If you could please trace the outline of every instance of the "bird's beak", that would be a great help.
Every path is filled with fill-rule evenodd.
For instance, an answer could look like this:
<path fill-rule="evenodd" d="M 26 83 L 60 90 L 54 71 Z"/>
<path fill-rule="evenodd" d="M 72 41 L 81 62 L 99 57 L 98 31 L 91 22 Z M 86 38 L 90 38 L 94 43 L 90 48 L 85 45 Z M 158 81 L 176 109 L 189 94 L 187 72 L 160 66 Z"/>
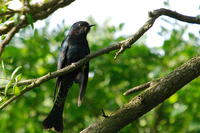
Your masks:
<path fill-rule="evenodd" d="M 88 27 L 97 26 L 94 24 L 90 24 Z"/>

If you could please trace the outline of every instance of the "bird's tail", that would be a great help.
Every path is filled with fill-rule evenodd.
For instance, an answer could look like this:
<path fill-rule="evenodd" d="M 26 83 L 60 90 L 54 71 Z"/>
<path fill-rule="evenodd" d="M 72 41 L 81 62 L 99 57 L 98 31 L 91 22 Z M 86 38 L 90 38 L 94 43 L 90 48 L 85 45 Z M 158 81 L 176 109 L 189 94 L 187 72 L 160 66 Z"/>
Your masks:
<path fill-rule="evenodd" d="M 50 113 L 49 114 L 42 123 L 44 129 L 49 129 L 54 128 L 54 130 L 58 132 L 62 132 L 63 130 L 63 115 L 64 101 L 58 108 L 56 105 L 56 101 L 54 105 L 54 106 Z"/>
<path fill-rule="evenodd" d="M 62 132 L 63 130 L 63 112 L 65 101 L 67 94 L 68 90 L 65 88 L 64 88 L 66 96 L 65 97 L 61 97 L 61 95 L 59 95 L 59 93 L 62 91 L 59 91 L 59 92 L 57 96 L 56 100 L 52 109 L 50 113 L 49 114 L 42 123 L 44 129 L 49 129 L 54 128 L 54 130 L 56 130 L 58 132 Z"/>
<path fill-rule="evenodd" d="M 72 72 L 66 75 L 60 76 L 58 82 L 58 93 L 53 107 L 50 113 L 49 114 L 42 123 L 44 129 L 49 129 L 53 128 L 58 132 L 62 132 L 63 130 L 63 111 L 65 102 L 67 95 L 67 94 L 73 83 L 76 77 L 77 73 L 78 72 Z"/>

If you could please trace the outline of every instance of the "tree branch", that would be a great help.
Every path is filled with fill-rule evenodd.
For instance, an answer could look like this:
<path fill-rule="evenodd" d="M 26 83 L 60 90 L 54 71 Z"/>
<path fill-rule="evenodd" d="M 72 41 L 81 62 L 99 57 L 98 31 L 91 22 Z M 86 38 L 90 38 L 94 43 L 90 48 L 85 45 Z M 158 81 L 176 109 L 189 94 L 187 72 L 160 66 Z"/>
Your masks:
<path fill-rule="evenodd" d="M 1 42 L 0 47 L 0 58 L 4 49 L 6 45 L 8 45 L 11 40 L 16 33 L 22 28 L 23 28 L 30 24 L 29 23 L 27 20 L 28 13 L 30 13 L 32 16 L 35 23 L 38 20 L 44 19 L 47 18 L 47 17 L 58 9 L 68 5 L 72 3 L 72 2 L 76 0 L 53 0 L 46 2 L 42 2 L 34 4 L 35 5 L 30 5 L 27 7 L 25 6 L 15 11 L 12 11 L 8 12 L 9 17 L 10 17 L 10 13 L 16 12 L 20 12 L 23 11 L 23 13 L 24 17 L 20 19 L 19 23 L 15 26 L 13 21 L 4 26 L 0 29 L 0 35 L 7 34 L 8 34 L 5 39 Z M 5 14 L 0 14 L 0 15 L 4 15 Z M 7 15 L 6 13 L 5 15 Z"/>
<path fill-rule="evenodd" d="M 130 89 L 123 93 L 124 96 L 127 96 L 133 93 L 146 89 L 150 87 L 151 86 L 151 82 L 151 81 L 144 84 L 140 85 Z"/>
<path fill-rule="evenodd" d="M 30 84 L 34 81 L 38 79 L 28 79 L 30 80 L 26 80 L 18 82 L 17 85 L 18 87 L 21 86 Z M 4 85 L 0 86 L 0 91 L 4 90 L 6 86 L 7 85 Z M 12 83 L 10 87 L 8 88 L 12 88 L 15 84 L 16 83 Z"/>
<path fill-rule="evenodd" d="M 177 68 L 170 73 L 161 78 L 157 82 L 153 81 L 155 84 L 151 86 L 146 90 L 142 92 L 135 97 L 130 101 L 119 108 L 112 113 L 107 117 L 102 119 L 91 125 L 82 131 L 80 132 L 83 133 L 91 133 L 100 132 L 105 133 L 103 132 L 115 133 L 119 131 L 119 130 L 127 125 L 140 117 L 164 101 L 184 86 L 194 79 L 200 75 L 200 55 L 198 55 L 182 65 Z M 183 78 L 183 77 L 187 77 L 188 78 Z"/>
<path fill-rule="evenodd" d="M 194 17 L 183 15 L 173 11 L 167 9 L 161 8 L 162 9 L 153 10 L 155 11 L 151 12 L 148 13 L 149 17 L 147 22 L 131 37 L 133 38 L 130 38 L 130 41 L 125 42 L 121 47 L 120 49 L 116 54 L 114 58 L 116 59 L 119 54 L 124 52 L 128 47 L 129 49 L 134 42 L 135 44 L 135 41 L 139 39 L 146 31 L 152 27 L 156 19 L 162 15 L 163 15 L 174 18 L 181 21 L 190 23 L 199 24 L 200 24 L 200 18 L 196 17 Z"/>

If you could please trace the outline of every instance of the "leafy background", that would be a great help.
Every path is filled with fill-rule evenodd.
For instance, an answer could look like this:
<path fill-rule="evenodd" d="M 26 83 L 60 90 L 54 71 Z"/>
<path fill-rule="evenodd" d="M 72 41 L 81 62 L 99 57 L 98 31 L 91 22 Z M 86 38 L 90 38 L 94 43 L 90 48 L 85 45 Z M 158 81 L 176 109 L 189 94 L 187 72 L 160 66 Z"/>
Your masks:
<path fill-rule="evenodd" d="M 192 33 L 186 33 L 187 26 L 182 26 L 175 22 L 169 24 L 178 28 L 171 30 L 162 27 L 159 33 L 165 40 L 162 47 L 156 47 L 150 48 L 146 46 L 146 36 L 144 36 L 115 60 L 114 61 L 115 51 L 105 55 L 101 56 L 90 61 L 90 71 L 87 89 L 85 97 L 81 107 L 77 107 L 78 91 L 78 85 L 74 84 L 69 93 L 65 104 L 64 115 L 64 132 L 77 133 L 102 117 L 101 114 L 101 108 L 108 114 L 133 98 L 136 94 L 126 97 L 122 95 L 126 90 L 149 81 L 154 78 L 158 78 L 163 76 L 190 59 L 199 53 L 199 38 Z M 11 75 L 16 67 L 23 66 L 16 74 L 22 73 L 22 80 L 37 78 L 43 75 L 56 70 L 57 59 L 61 43 L 67 33 L 69 26 L 64 25 L 64 21 L 53 30 L 49 30 L 49 22 L 47 18 L 46 26 L 39 29 L 32 30 L 31 27 L 26 27 L 17 34 L 9 45 L 5 49 L 2 57 L 8 77 Z M 137 132 L 141 133 L 156 132 L 175 132 L 179 133 L 188 132 L 200 132 L 200 111 L 199 102 L 200 94 L 199 90 L 200 80 L 198 77 L 157 107 L 140 118 L 127 126 L 120 131 L 122 133 Z M 43 120 L 50 111 L 53 105 L 53 96 L 55 80 L 54 78 L 27 93 L 9 105 L 0 112 L 0 128 L 2 132 L 7 133 L 13 132 L 18 133 L 28 132 L 33 133 L 41 132 L 45 133 L 54 131 L 44 131 L 41 124 Z M 92 52 L 125 39 L 129 36 L 122 35 L 116 36 L 122 29 L 124 25 L 123 23 L 118 26 L 114 26 L 110 25 L 108 20 L 101 26 L 90 17 L 87 21 L 97 24 L 88 35 L 88 39 L 91 51 Z M 2 85 L 7 83 L 7 80 L 1 79 Z M 186 34 L 190 38 L 186 40 L 182 37 Z M 1 68 L 1 77 L 5 77 L 3 70 Z M 0 103 L 1 104 L 7 99 L 1 96 L 3 99 Z M 13 91 L 9 89 L 8 93 Z"/>

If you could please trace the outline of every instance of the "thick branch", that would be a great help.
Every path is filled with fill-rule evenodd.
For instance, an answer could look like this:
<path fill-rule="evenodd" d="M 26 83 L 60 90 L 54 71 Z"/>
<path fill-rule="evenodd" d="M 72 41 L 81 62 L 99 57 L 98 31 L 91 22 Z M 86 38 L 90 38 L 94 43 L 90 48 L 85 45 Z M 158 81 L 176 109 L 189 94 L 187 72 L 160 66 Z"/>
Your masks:
<path fill-rule="evenodd" d="M 180 66 L 170 73 L 163 77 L 156 83 L 148 89 L 147 90 L 142 92 L 135 97 L 130 101 L 122 106 L 111 114 L 106 118 L 104 118 L 91 125 L 82 131 L 80 132 L 83 133 L 92 133 L 99 132 L 104 133 L 108 132 L 111 133 L 115 133 L 119 131 L 119 130 L 127 125 L 140 117 L 161 103 L 172 95 L 184 86 L 200 75 L 200 55 L 198 55 L 187 62 Z"/>
<path fill-rule="evenodd" d="M 14 22 L 10 22 L 10 23 L 4 26 L 0 29 L 0 35 L 7 34 L 8 34 L 5 39 L 1 42 L 0 47 L 0 56 L 2 55 L 3 49 L 4 49 L 6 45 L 8 45 L 11 40 L 16 33 L 22 28 L 23 28 L 30 24 L 29 23 L 27 20 L 27 17 L 28 13 L 32 13 L 31 14 L 35 23 L 38 20 L 44 19 L 47 18 L 47 17 L 58 9 L 68 5 L 72 3 L 72 2 L 76 0 L 54 0 L 50 1 L 41 3 L 36 3 L 35 5 L 27 6 L 29 7 L 24 7 L 16 11 L 17 12 L 24 10 L 24 16 L 26 17 L 21 18 L 16 27 L 14 24 Z"/>

